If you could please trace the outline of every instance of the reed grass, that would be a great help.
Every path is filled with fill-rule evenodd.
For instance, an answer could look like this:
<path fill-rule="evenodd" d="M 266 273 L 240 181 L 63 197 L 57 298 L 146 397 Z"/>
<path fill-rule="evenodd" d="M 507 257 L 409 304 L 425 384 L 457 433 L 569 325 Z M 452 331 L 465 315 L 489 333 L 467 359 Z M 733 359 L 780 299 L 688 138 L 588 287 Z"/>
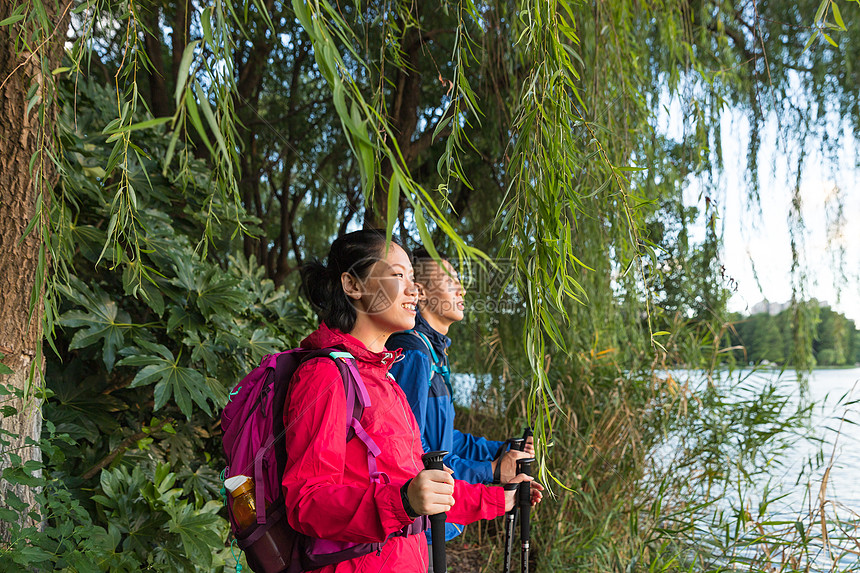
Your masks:
<path fill-rule="evenodd" d="M 557 402 L 552 443 L 548 445 L 549 470 L 565 487 L 551 483 L 553 496 L 533 512 L 533 551 L 537 571 L 682 572 L 748 571 L 753 572 L 860 572 L 860 514 L 836 500 L 829 473 L 838 461 L 835 445 L 840 438 L 841 426 L 824 437 L 809 425 L 813 404 L 789 396 L 774 382 L 761 383 L 747 372 L 712 373 L 697 380 L 677 372 L 655 370 L 622 374 L 616 365 L 595 363 L 554 389 Z M 452 552 L 469 552 L 469 571 L 500 571 L 504 532 L 500 522 L 470 526 L 462 537 L 450 544 Z M 460 427 L 486 435 L 518 433 L 516 420 L 491 414 L 493 400 L 481 400 L 474 409 L 460 409 Z M 769 476 L 778 468 L 804 491 L 804 507 L 784 507 L 786 494 L 775 490 Z M 782 467 L 785 452 L 805 441 L 819 445 L 801 469 Z M 851 401 L 843 398 L 840 424 L 849 423 Z M 507 404 L 517 410 L 516 398 Z"/>

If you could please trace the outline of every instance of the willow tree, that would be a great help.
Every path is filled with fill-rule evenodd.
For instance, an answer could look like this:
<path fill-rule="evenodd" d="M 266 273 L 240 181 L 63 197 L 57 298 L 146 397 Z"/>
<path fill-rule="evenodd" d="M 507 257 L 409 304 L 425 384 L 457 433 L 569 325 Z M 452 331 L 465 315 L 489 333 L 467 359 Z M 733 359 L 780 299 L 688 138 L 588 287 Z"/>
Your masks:
<path fill-rule="evenodd" d="M 82 146 L 54 152 L 46 135 L 31 148 L 9 146 L 4 152 L 54 158 L 68 178 L 42 201 L 30 247 L 45 253 L 40 271 L 50 289 L 45 314 L 49 334 L 56 316 L 53 293 L 62 292 L 70 305 L 84 306 L 104 293 L 88 290 L 67 271 L 80 259 L 78 217 L 86 217 L 83 195 L 105 214 L 88 224 L 101 243 L 92 262 L 140 304 L 143 325 L 181 287 L 195 293 L 188 305 L 208 320 L 215 314 L 189 269 L 206 268 L 205 281 L 222 271 L 239 272 L 250 283 L 255 260 L 277 284 L 288 283 L 299 263 L 352 224 L 383 225 L 405 238 L 445 246 L 471 265 L 498 268 L 487 258 L 511 260 L 513 291 L 505 291 L 518 305 L 510 320 L 482 317 L 476 335 L 494 329 L 499 336 L 475 342 L 505 359 L 505 400 L 527 387 L 529 397 L 522 413 L 540 427 L 544 444 L 553 436 L 583 441 L 613 433 L 594 413 L 624 411 L 621 428 L 637 450 L 637 424 L 664 390 L 640 392 L 644 384 L 625 384 L 623 374 L 717 354 L 721 338 L 720 312 L 726 295 L 720 275 L 718 214 L 713 200 L 721 191 L 721 116 L 727 104 L 743 111 L 755 128 L 776 113 L 793 127 L 784 137 L 806 150 L 815 137 L 814 120 L 832 102 L 854 130 L 858 120 L 853 63 L 857 48 L 832 0 L 778 6 L 721 2 L 479 2 L 335 4 L 325 0 L 287 4 L 264 1 L 72 2 L 56 13 L 37 1 L 16 6 L 2 22 L 4 50 L 42 66 L 37 84 L 38 125 L 44 134 L 61 132 Z M 223 393 L 188 372 L 218 370 L 197 323 L 180 313 L 163 322 L 177 348 L 127 345 L 128 353 L 151 354 L 123 364 L 139 370 L 170 360 L 187 375 L 195 400 L 179 384 L 169 404 L 161 381 L 136 375 L 122 382 L 155 396 L 140 417 L 170 409 L 192 420 L 223 399 Z M 112 88 L 111 115 L 99 138 L 54 124 L 53 105 L 74 111 L 75 95 L 56 102 L 55 81 L 91 81 L 94 76 Z M 178 249 L 199 268 L 157 258 L 166 236 L 164 221 L 138 205 L 145 197 L 164 209 L 185 207 L 182 224 L 201 232 L 197 251 Z M 694 215 L 681 196 L 690 179 L 700 179 L 708 193 L 699 209 L 710 224 L 703 250 L 687 238 Z M 92 479 L 161 422 L 132 430 L 118 445 L 102 439 L 84 479 Z M 676 140 L 660 128 L 660 109 L 674 97 L 682 102 L 684 137 Z M 238 313 L 235 278 L 218 283 L 227 311 Z M 749 171 L 755 204 L 759 131 L 751 131 Z M 540 466 L 568 484 L 577 473 L 545 458 Z M 104 338 L 102 361 L 110 373 L 116 345 Z M 73 174 L 82 168 L 90 179 L 80 198 Z M 628 462 L 605 451 L 596 454 L 615 463 L 601 477 Z M 55 61 L 67 36 L 72 36 L 65 66 Z M 638 393 L 625 411 L 616 400 L 627 392 Z M 23 97 L 10 117 L 30 117 Z M 79 314 L 65 315 L 67 329 L 80 329 Z M 74 11 L 70 30 L 51 14 L 66 14 Z M 66 344 L 76 349 L 93 340 L 80 335 Z M 28 268 L 21 253 L 11 265 L 22 273 Z M 6 75 L 16 82 L 25 68 L 14 66 Z M 682 358 L 683 339 L 696 341 Z M 50 204 L 52 228 L 43 223 Z M 261 334 L 265 344 L 284 342 Z M 239 233 L 231 240 L 227 222 Z"/>
<path fill-rule="evenodd" d="M 48 5 L 38 15 L 38 24 L 29 29 L 9 25 L 22 19 L 22 9 L 5 2 L 0 9 L 0 60 L 0 71 L 4 121 L 0 130 L 0 154 L 3 164 L 0 198 L 0 288 L 5 295 L 0 317 L 0 382 L 8 386 L 3 416 L 0 420 L 0 471 L 10 465 L 10 459 L 39 460 L 40 452 L 36 444 L 40 438 L 42 423 L 41 411 L 42 381 L 44 364 L 43 349 L 44 290 L 50 267 L 47 240 L 50 234 L 49 208 L 52 198 L 51 190 L 57 179 L 53 123 L 55 92 L 51 78 L 60 61 L 63 46 L 54 36 L 55 31 L 65 29 L 69 20 L 68 6 Z M 6 480 L 0 480 L 0 496 L 5 500 L 17 498 L 30 506 L 34 504 L 33 489 L 24 485 L 11 486 Z M 0 539 L 7 539 L 4 528 L 0 525 Z M 47 316 L 49 330 L 52 317 Z"/>

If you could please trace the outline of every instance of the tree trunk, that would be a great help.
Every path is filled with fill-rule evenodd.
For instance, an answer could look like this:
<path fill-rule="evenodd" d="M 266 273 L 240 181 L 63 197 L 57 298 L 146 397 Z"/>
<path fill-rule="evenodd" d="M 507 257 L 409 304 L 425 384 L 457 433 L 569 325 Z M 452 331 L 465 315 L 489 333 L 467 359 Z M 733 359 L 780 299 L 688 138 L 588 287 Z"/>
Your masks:
<path fill-rule="evenodd" d="M 420 155 L 430 147 L 433 142 L 434 125 L 428 126 L 418 134 L 419 113 L 424 75 L 420 71 L 418 64 L 421 58 L 421 50 L 422 42 L 420 32 L 411 28 L 402 42 L 403 48 L 401 55 L 403 65 L 396 68 L 391 104 L 389 108 L 389 124 L 395 135 L 406 168 L 412 170 Z M 364 220 L 364 228 L 383 228 L 387 225 L 388 209 L 388 187 L 394 168 L 388 160 L 382 160 L 376 189 L 366 208 Z M 429 41 L 430 37 L 425 37 L 425 41 Z"/>
<path fill-rule="evenodd" d="M 144 33 L 144 45 L 152 67 L 147 73 L 150 95 L 150 108 L 154 117 L 163 117 L 171 115 L 166 78 L 164 56 L 162 46 L 164 41 L 157 35 L 161 34 L 160 11 L 158 5 L 153 5 L 148 12 L 143 13 L 142 19 L 148 28 L 150 33 Z"/>
<path fill-rule="evenodd" d="M 48 2 L 44 6 L 53 28 L 47 34 L 54 34 L 47 43 L 48 49 L 42 54 L 16 53 L 13 35 L 19 32 L 17 26 L 0 26 L 0 82 L 4 82 L 0 91 L 0 163 L 0 252 L 0 292 L 4 296 L 0 308 L 0 351 L 4 356 L 1 361 L 14 372 L 0 377 L 0 382 L 23 392 L 23 398 L 15 397 L 2 403 L 14 407 L 17 414 L 0 417 L 0 429 L 11 434 L 2 436 L 12 444 L 0 447 L 0 471 L 9 464 L 8 453 L 15 453 L 24 461 L 42 459 L 39 448 L 25 445 L 26 438 L 39 441 L 42 426 L 41 405 L 37 390 L 42 383 L 44 364 L 41 359 L 43 302 L 41 291 L 31 317 L 29 310 L 31 293 L 36 283 L 41 247 L 41 232 L 38 226 L 21 241 L 25 228 L 36 213 L 37 196 L 42 190 L 45 214 L 49 203 L 49 190 L 56 181 L 56 171 L 47 153 L 36 159 L 31 173 L 30 161 L 34 154 L 53 142 L 55 115 L 49 101 L 44 125 L 39 124 L 38 103 L 27 113 L 27 95 L 29 87 L 35 83 L 41 87 L 37 92 L 44 100 L 53 99 L 53 90 L 44 87 L 52 79 L 43 77 L 39 55 L 45 55 L 51 70 L 58 67 L 69 21 L 67 7 Z M 34 488 L 14 486 L 0 480 L 0 500 L 6 501 L 9 491 L 36 510 Z M 16 3 L 0 2 L 0 20 L 10 17 Z M 0 520 L 0 540 L 8 539 L 9 533 L 4 522 Z M 40 171 L 44 182 L 38 186 L 32 175 Z M 25 526 L 34 524 L 26 518 Z M 34 374 L 31 385 L 30 377 L 31 369 Z"/>

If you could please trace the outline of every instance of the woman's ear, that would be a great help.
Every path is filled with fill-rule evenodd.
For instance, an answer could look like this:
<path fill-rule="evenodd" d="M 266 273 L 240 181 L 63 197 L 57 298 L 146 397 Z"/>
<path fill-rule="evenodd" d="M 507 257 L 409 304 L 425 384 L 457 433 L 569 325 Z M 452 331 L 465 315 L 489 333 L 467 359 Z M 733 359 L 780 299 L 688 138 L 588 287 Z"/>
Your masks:
<path fill-rule="evenodd" d="M 360 282 L 352 275 L 349 273 L 345 272 L 341 274 L 341 282 L 343 290 L 348 297 L 354 300 L 359 300 L 363 293 Z"/>

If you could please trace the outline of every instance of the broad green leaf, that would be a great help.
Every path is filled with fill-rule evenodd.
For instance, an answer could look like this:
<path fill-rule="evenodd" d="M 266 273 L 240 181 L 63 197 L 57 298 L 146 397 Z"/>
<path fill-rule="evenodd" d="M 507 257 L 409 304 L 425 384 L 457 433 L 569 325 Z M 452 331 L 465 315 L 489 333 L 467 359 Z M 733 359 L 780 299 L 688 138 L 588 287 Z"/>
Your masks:
<path fill-rule="evenodd" d="M 177 327 L 181 327 L 185 331 L 193 332 L 194 330 L 203 326 L 195 312 L 193 315 L 185 308 L 174 306 L 170 309 L 167 325 L 167 332 L 173 332 Z"/>
<path fill-rule="evenodd" d="M 208 372 L 214 374 L 217 369 L 219 360 L 218 355 L 214 352 L 215 344 L 208 337 L 201 340 L 199 332 L 192 332 L 183 339 L 183 343 L 192 349 L 192 360 L 196 362 L 203 361 Z"/>
<path fill-rule="evenodd" d="M 22 465 L 7 467 L 2 471 L 2 479 L 12 484 L 18 484 L 30 487 L 41 487 L 45 485 L 46 481 L 44 477 L 39 477 L 33 473 L 41 473 L 44 467 L 41 463 L 34 460 L 29 460 Z"/>
<path fill-rule="evenodd" d="M 4 500 L 5 504 L 9 506 L 13 509 L 19 512 L 23 511 L 29 508 L 29 504 L 21 499 L 14 491 L 9 490 L 4 493 L 5 498 Z"/>
<path fill-rule="evenodd" d="M 1 362 L 6 358 L 4 354 L 0 353 L 0 375 L 7 375 L 12 374 L 15 372 L 13 370 L 6 365 Z"/>
<path fill-rule="evenodd" d="M 147 305 L 156 312 L 159 316 L 163 315 L 165 308 L 165 302 L 160 288 L 156 285 L 148 281 L 145 281 L 142 286 L 142 296 Z"/>
<path fill-rule="evenodd" d="M 240 281 L 233 277 L 223 275 L 218 268 L 213 268 L 198 279 L 196 304 L 203 315 L 225 314 L 238 314 L 245 308 L 248 303 L 247 295 L 237 288 Z"/>
<path fill-rule="evenodd" d="M 170 279 L 170 283 L 185 289 L 190 295 L 189 302 L 195 302 L 197 307 L 204 316 L 212 316 L 216 314 L 240 314 L 250 302 L 247 293 L 238 287 L 241 282 L 239 278 L 224 274 L 216 267 L 203 270 L 195 264 L 194 260 L 190 258 L 175 258 L 173 262 L 177 277 Z M 168 328 L 172 330 L 181 319 L 179 313 L 173 312 Z"/>
<path fill-rule="evenodd" d="M 219 473 L 206 464 L 202 464 L 193 472 L 187 468 L 178 475 L 179 480 L 183 487 L 183 494 L 186 495 L 193 492 L 198 500 L 207 499 L 218 499 L 220 496 L 220 490 L 223 486 L 223 480 L 219 478 Z M 218 506 L 222 506 L 221 502 L 216 502 Z M 217 505 L 215 510 L 218 511 Z"/>
<path fill-rule="evenodd" d="M 35 564 L 44 562 L 50 559 L 54 555 L 40 548 L 32 546 L 24 546 L 11 551 L 10 558 L 17 564 L 30 568 Z"/>
<path fill-rule="evenodd" d="M 257 362 L 265 355 L 274 353 L 284 349 L 284 343 L 268 334 L 269 333 L 263 328 L 254 330 L 251 337 L 243 345 L 251 351 L 252 361 Z"/>
<path fill-rule="evenodd" d="M 17 523 L 20 518 L 19 512 L 4 507 L 0 507 L 0 521 L 4 521 L 10 523 Z"/>
<path fill-rule="evenodd" d="M 58 320 L 59 324 L 66 327 L 78 329 L 74 334 L 69 345 L 70 349 L 84 348 L 99 343 L 103 344 L 103 360 L 109 371 L 113 368 L 117 350 L 124 345 L 125 335 L 132 327 L 130 316 L 126 312 L 119 309 L 115 301 L 111 300 L 107 294 L 96 286 L 92 292 L 78 281 L 73 283 L 79 289 L 76 296 L 77 302 L 84 306 L 84 310 L 71 310 L 60 316 Z"/>
<path fill-rule="evenodd" d="M 143 355 L 131 356 L 123 359 L 117 364 L 124 366 L 144 366 L 137 374 L 129 387 L 134 387 L 155 384 L 153 391 L 155 401 L 153 409 L 157 411 L 163 407 L 166 403 L 172 397 L 184 415 L 190 419 L 192 411 L 192 401 L 208 414 L 212 414 L 208 401 L 215 399 L 202 374 L 194 369 L 180 366 L 168 350 L 169 359 L 162 356 Z"/>
<path fill-rule="evenodd" d="M 190 504 L 185 504 L 177 511 L 171 511 L 171 518 L 168 524 L 168 529 L 171 533 L 179 534 L 187 556 L 199 565 L 203 566 L 208 570 L 212 563 L 212 554 L 224 545 L 218 530 L 220 519 L 216 514 L 194 510 Z"/>

